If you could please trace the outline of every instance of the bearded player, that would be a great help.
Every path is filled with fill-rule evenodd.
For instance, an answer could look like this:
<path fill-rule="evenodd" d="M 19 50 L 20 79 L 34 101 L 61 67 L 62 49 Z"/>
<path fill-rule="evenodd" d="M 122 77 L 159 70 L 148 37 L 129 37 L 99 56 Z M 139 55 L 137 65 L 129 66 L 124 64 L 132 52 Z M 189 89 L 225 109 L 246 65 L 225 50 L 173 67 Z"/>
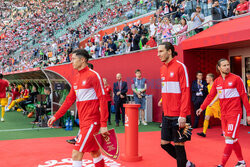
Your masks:
<path fill-rule="evenodd" d="M 161 140 L 161 147 L 171 156 L 177 160 L 177 167 L 195 167 L 194 164 L 187 160 L 185 147 L 184 145 L 185 141 L 192 139 L 190 138 L 186 140 L 181 136 L 179 136 L 181 129 L 185 127 L 187 121 L 187 116 L 190 116 L 190 91 L 189 80 L 187 71 L 186 66 L 182 63 L 176 60 L 177 52 L 176 53 L 174 47 L 170 42 L 165 42 L 160 44 L 158 48 L 158 56 L 163 64 L 160 71 L 161 75 L 162 91 L 162 104 L 164 115 L 162 119 Z M 170 143 L 174 141 L 174 145 Z"/>
<path fill-rule="evenodd" d="M 197 110 L 197 115 L 201 114 L 201 113 L 212 101 L 217 94 L 219 98 L 220 102 L 221 110 L 221 123 L 226 145 L 224 151 L 221 163 L 218 167 L 224 167 L 226 164 L 233 150 L 238 158 L 238 162 L 235 167 L 246 167 L 246 164 L 243 158 L 241 147 L 238 140 L 239 136 L 239 128 L 240 122 L 242 115 L 242 110 L 241 101 L 246 108 L 247 116 L 247 121 L 250 125 L 250 104 L 248 103 L 248 99 L 246 90 L 242 80 L 240 77 L 234 74 L 230 73 L 230 65 L 228 60 L 224 59 L 220 59 L 217 64 L 217 68 L 221 75 L 215 80 L 210 92 L 201 106 L 201 108 Z"/>

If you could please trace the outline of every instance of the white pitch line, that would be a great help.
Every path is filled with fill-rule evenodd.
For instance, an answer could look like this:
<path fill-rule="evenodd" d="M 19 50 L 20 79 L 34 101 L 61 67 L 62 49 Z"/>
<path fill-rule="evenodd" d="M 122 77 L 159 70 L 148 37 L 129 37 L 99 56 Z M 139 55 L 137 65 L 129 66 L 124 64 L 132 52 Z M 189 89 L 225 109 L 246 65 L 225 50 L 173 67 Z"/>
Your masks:
<path fill-rule="evenodd" d="M 19 129 L 12 129 L 4 130 L 0 130 L 0 132 L 7 132 L 16 131 L 20 131 L 33 130 L 39 130 L 48 129 L 52 129 L 49 127 L 45 127 L 43 128 L 33 128 Z"/>

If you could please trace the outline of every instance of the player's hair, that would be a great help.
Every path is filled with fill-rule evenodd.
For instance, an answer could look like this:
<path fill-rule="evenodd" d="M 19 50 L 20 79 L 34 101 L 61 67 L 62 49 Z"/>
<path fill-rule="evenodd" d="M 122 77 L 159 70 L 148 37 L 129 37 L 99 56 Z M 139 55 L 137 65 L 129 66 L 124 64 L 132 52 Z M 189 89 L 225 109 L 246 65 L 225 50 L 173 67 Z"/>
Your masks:
<path fill-rule="evenodd" d="M 220 68 L 221 65 L 221 62 L 225 61 L 229 61 L 227 59 L 223 58 L 221 59 L 217 62 L 217 64 Z"/>
<path fill-rule="evenodd" d="M 45 88 L 44 86 L 44 89 L 51 92 L 51 91 L 50 87 L 46 86 Z"/>
<path fill-rule="evenodd" d="M 38 86 L 36 85 L 34 85 L 32 86 L 36 88 L 36 92 L 38 90 Z"/>
<path fill-rule="evenodd" d="M 203 73 L 203 72 L 199 70 L 199 71 L 196 72 L 196 76 L 201 73 L 202 75 Z"/>
<path fill-rule="evenodd" d="M 76 49 L 78 50 L 74 50 L 72 53 L 72 54 L 76 54 L 76 56 L 81 57 L 83 57 L 88 61 L 90 57 L 89 53 L 84 49 Z"/>
<path fill-rule="evenodd" d="M 0 73 L 0 79 L 2 79 L 3 78 L 3 74 Z"/>
<path fill-rule="evenodd" d="M 210 77 L 214 80 L 215 77 L 213 73 L 209 73 L 206 75 Z"/>
<path fill-rule="evenodd" d="M 179 54 L 175 51 L 175 50 L 174 46 L 169 42 L 162 42 L 164 43 L 160 43 L 160 45 L 164 45 L 166 50 L 168 51 L 169 50 L 173 51 L 172 52 L 172 58 L 173 58 Z"/>
<path fill-rule="evenodd" d="M 93 70 L 94 67 L 93 64 L 89 63 L 88 62 L 88 67 Z"/>
<path fill-rule="evenodd" d="M 136 69 L 135 72 L 135 73 L 140 72 L 142 71 L 140 69 Z"/>

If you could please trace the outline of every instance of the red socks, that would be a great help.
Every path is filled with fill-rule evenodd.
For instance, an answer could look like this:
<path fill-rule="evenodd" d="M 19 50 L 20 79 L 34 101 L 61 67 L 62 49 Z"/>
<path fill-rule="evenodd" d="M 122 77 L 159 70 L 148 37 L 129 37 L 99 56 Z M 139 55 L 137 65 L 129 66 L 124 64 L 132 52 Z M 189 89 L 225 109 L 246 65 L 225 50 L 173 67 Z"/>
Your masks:
<path fill-rule="evenodd" d="M 224 166 L 225 166 L 225 165 L 229 158 L 232 152 L 233 148 L 233 140 L 226 140 L 226 145 L 224 151 L 222 160 L 222 164 L 220 165 Z"/>
<path fill-rule="evenodd" d="M 238 159 L 238 161 L 243 161 L 243 158 L 240 144 L 239 143 L 236 138 L 236 140 L 230 140 L 226 139 L 226 145 L 224 151 L 222 160 L 222 164 L 220 165 L 224 166 L 225 166 L 225 165 L 229 158 L 232 152 L 233 149 Z"/>
<path fill-rule="evenodd" d="M 243 159 L 242 150 L 241 152 L 241 147 L 238 141 L 236 141 L 233 145 L 233 149 L 238 159 L 238 161 L 242 161 Z"/>

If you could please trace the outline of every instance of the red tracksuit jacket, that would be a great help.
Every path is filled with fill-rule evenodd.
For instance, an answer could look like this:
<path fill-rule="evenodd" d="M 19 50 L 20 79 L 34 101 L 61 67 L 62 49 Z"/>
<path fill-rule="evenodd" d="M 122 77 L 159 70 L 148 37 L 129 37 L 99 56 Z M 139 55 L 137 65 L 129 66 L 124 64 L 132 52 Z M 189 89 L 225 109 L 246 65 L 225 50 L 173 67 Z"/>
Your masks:
<path fill-rule="evenodd" d="M 107 125 L 108 113 L 107 99 L 106 101 L 104 87 L 102 79 L 98 73 L 86 67 L 82 70 L 78 72 L 72 85 L 70 92 L 66 98 L 65 102 L 63 104 L 54 116 L 57 120 L 58 119 L 64 115 L 70 107 L 75 101 L 77 106 L 80 125 L 80 128 L 86 127 L 96 122 L 101 124 L 101 127 L 106 127 Z"/>
<path fill-rule="evenodd" d="M 215 80 L 210 92 L 201 106 L 201 109 L 204 110 L 211 102 L 216 95 L 218 93 L 221 109 L 221 115 L 224 116 L 234 116 L 240 114 L 242 114 L 242 110 L 241 99 L 247 111 L 247 115 L 250 116 L 250 108 L 246 91 L 245 87 L 241 78 L 234 74 L 230 73 L 225 77 L 225 81 L 221 76 L 219 77 Z"/>
<path fill-rule="evenodd" d="M 160 72 L 161 74 L 162 99 L 162 103 L 164 114 L 164 116 L 177 117 L 186 117 L 186 116 L 191 114 L 190 111 L 190 87 L 189 83 L 188 74 L 186 67 L 184 64 L 176 60 L 176 58 L 173 58 L 168 64 L 164 64 L 161 68 Z"/>

